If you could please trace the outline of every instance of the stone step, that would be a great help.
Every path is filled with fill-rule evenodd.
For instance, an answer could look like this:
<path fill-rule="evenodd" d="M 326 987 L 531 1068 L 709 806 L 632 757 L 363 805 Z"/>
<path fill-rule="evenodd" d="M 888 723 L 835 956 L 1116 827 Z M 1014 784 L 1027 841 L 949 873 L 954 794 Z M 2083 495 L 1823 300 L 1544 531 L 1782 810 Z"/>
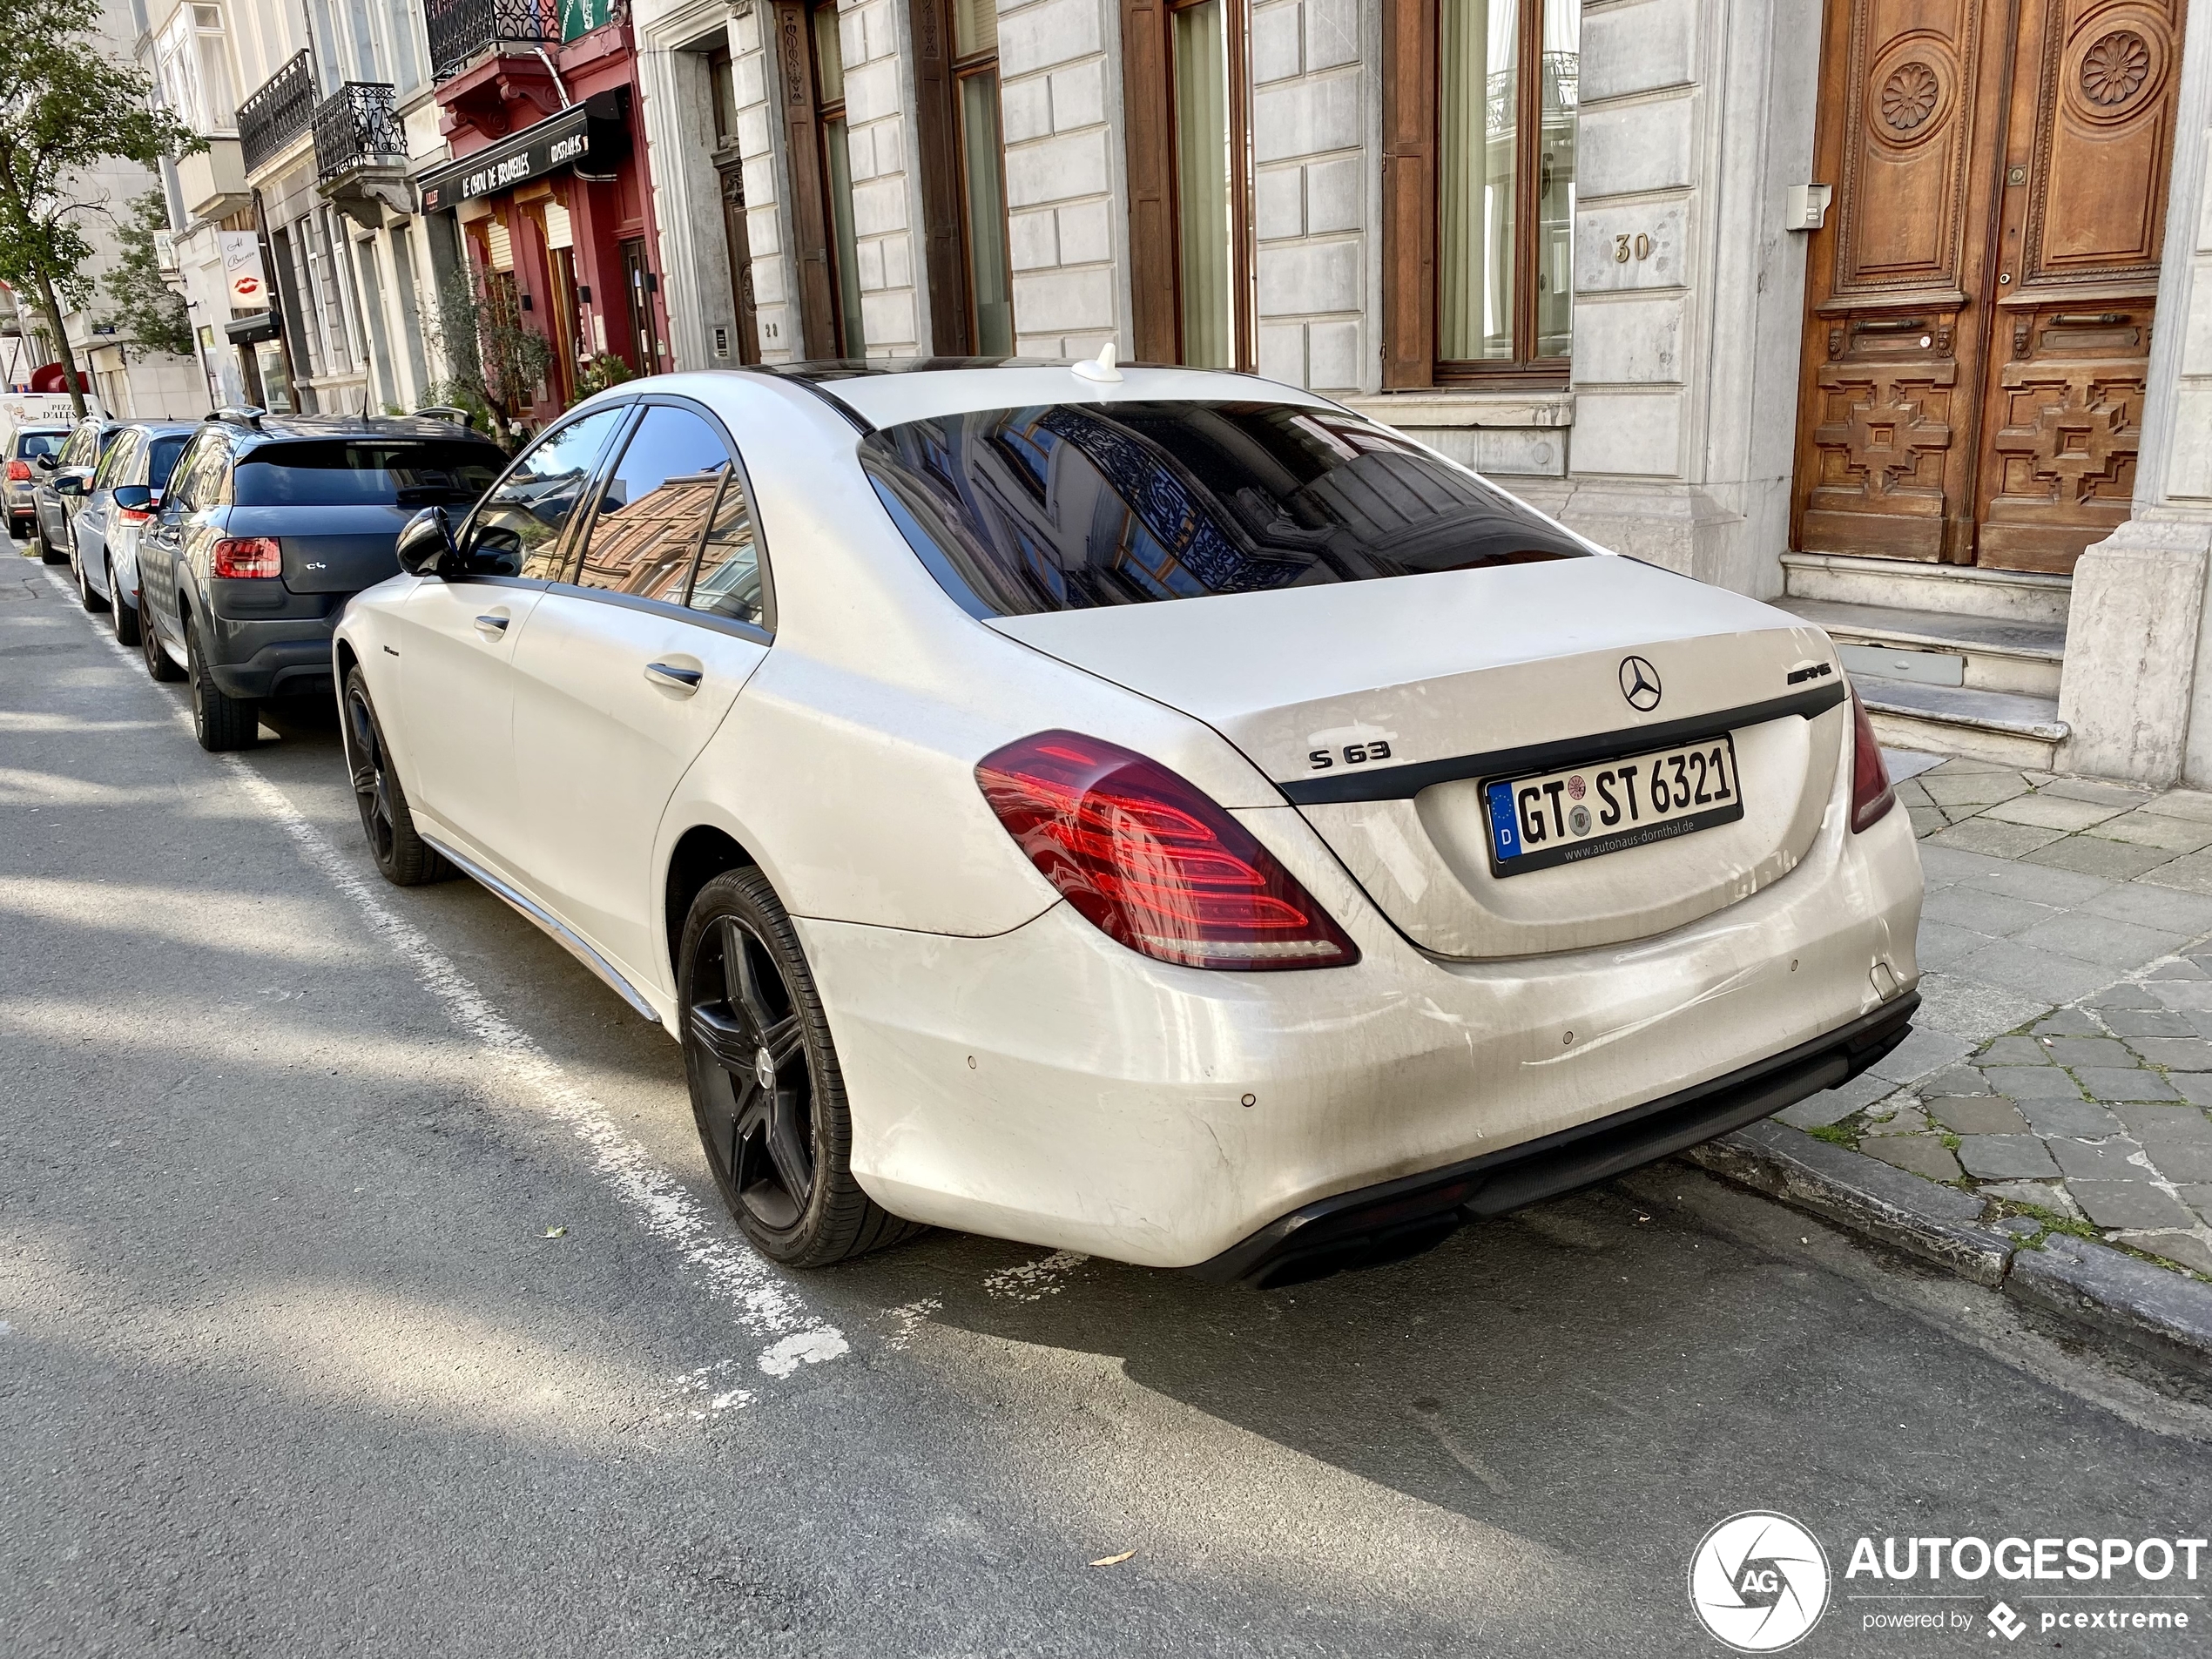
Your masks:
<path fill-rule="evenodd" d="M 1865 606 L 1897 608 L 2043 624 L 2065 625 L 2070 601 L 2071 577 L 1846 555 L 1783 552 L 1785 599 L 1817 600 Z"/>
<path fill-rule="evenodd" d="M 1932 685 L 2057 698 L 2066 640 L 2065 624 L 1787 597 L 1777 603 L 1782 608 L 1825 630 L 1836 640 L 1845 666 L 1855 677 L 1905 680 Z"/>
<path fill-rule="evenodd" d="M 2058 698 L 1919 683 L 1854 673 L 1852 679 L 1883 746 L 1977 759 L 2027 770 L 2049 772 L 2069 729 L 2058 715 Z"/>

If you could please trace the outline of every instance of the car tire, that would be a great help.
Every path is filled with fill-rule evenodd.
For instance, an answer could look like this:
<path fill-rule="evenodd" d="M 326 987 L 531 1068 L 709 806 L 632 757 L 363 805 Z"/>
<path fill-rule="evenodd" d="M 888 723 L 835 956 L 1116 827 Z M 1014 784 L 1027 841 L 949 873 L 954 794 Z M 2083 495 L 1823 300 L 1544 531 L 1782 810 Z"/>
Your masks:
<path fill-rule="evenodd" d="M 109 606 L 115 638 L 119 644 L 128 648 L 141 644 L 140 620 L 137 606 L 130 604 L 118 587 L 111 560 L 105 562 L 109 593 Z"/>
<path fill-rule="evenodd" d="M 164 644 L 158 628 L 150 614 L 142 614 L 139 618 L 140 641 L 143 658 L 150 678 L 157 682 L 172 683 L 184 678 L 184 671 L 177 665 Z"/>
<path fill-rule="evenodd" d="M 192 620 L 187 617 L 183 623 L 194 732 L 202 748 L 212 753 L 252 748 L 258 741 L 258 705 L 253 700 L 229 697 L 214 684 Z"/>
<path fill-rule="evenodd" d="M 691 904 L 678 956 L 678 1007 L 691 1097 L 707 1159 L 725 1204 L 752 1243 L 772 1259 L 792 1267 L 819 1267 L 884 1247 L 926 1230 L 878 1207 L 858 1185 L 850 1170 L 851 1126 L 841 1075 L 821 1001 L 790 919 L 765 876 L 750 868 L 727 872 L 707 883 Z"/>
<path fill-rule="evenodd" d="M 97 613 L 106 609 L 110 603 L 91 588 L 81 560 L 73 559 L 80 604 L 83 609 L 89 613 Z"/>
<path fill-rule="evenodd" d="M 57 564 L 68 562 L 67 552 L 57 550 L 46 536 L 41 520 L 36 528 L 36 541 L 42 562 L 48 564 Z"/>
<path fill-rule="evenodd" d="M 379 872 L 395 886 L 411 887 L 448 879 L 455 873 L 454 867 L 423 840 L 417 832 L 401 785 L 389 762 L 388 751 L 361 671 L 356 667 L 346 677 L 341 702 L 341 738 L 365 834 Z"/>

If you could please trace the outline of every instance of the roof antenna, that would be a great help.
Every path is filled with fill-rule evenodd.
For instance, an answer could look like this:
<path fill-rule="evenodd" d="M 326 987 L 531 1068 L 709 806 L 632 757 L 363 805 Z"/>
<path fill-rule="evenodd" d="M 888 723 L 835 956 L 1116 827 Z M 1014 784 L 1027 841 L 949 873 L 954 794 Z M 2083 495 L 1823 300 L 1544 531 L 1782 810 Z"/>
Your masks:
<path fill-rule="evenodd" d="M 1072 372 L 1077 376 L 1098 382 L 1118 383 L 1124 379 L 1116 365 L 1116 347 L 1110 340 L 1103 344 L 1096 358 L 1076 362 L 1072 367 Z"/>

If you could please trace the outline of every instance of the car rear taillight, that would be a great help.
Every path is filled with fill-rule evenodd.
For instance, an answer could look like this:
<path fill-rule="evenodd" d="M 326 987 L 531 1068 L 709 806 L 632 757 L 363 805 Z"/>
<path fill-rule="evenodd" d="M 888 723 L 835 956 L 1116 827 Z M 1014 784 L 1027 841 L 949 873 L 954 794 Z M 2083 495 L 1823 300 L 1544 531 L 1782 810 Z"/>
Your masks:
<path fill-rule="evenodd" d="M 1883 818 L 1894 805 L 1896 798 L 1888 776 L 1879 745 L 1869 718 L 1854 685 L 1850 691 L 1854 725 L 1852 770 L 1851 825 L 1854 833 L 1865 831 Z"/>
<path fill-rule="evenodd" d="M 136 524 L 149 522 L 154 516 L 152 509 L 135 509 L 119 507 L 116 509 L 118 518 L 124 522 Z"/>
<path fill-rule="evenodd" d="M 279 542 L 269 537 L 219 539 L 213 545 L 211 556 L 212 573 L 215 577 L 233 578 L 275 578 L 281 575 L 281 554 Z"/>
<path fill-rule="evenodd" d="M 1064 731 L 1051 731 L 1006 745 L 979 762 L 974 775 L 990 806 L 1025 854 L 1079 913 L 1116 941 L 1156 960 L 1204 968 L 1273 969 L 1347 966 L 1359 961 L 1359 949 L 1288 871 L 1223 808 L 1174 772 L 1117 745 Z"/>
<path fill-rule="evenodd" d="M 29 482 L 32 475 L 28 462 L 19 459 L 11 459 L 6 464 L 6 480 L 10 482 Z"/>

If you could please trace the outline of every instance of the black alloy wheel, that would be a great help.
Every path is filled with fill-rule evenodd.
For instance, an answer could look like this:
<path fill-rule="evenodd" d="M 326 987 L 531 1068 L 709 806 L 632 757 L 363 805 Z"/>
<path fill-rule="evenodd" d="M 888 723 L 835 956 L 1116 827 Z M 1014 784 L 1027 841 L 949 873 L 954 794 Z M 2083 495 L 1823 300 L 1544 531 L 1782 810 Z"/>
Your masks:
<path fill-rule="evenodd" d="M 119 644 L 126 647 L 141 644 L 140 620 L 137 606 L 130 603 L 118 586 L 111 559 L 105 559 L 105 563 L 109 595 L 109 606 L 115 638 Z"/>
<path fill-rule="evenodd" d="M 343 695 L 341 731 L 351 780 L 366 837 L 380 873 L 396 886 L 408 887 L 446 879 L 454 873 L 453 867 L 417 833 L 401 786 L 389 764 L 387 746 L 361 671 L 356 666 L 347 677 Z"/>
<path fill-rule="evenodd" d="M 185 674 L 167 652 L 151 610 L 148 607 L 139 617 L 141 650 L 149 677 L 156 682 L 171 683 L 182 679 Z"/>
<path fill-rule="evenodd" d="M 794 1266 L 822 1266 L 894 1242 L 922 1230 L 878 1208 L 853 1179 L 849 1166 L 850 1128 L 841 1076 L 819 996 L 787 914 L 759 871 L 742 868 L 718 877 L 699 893 L 685 929 L 678 986 L 685 1051 L 696 1122 L 724 1201 L 753 1244 L 775 1260 Z"/>
<path fill-rule="evenodd" d="M 230 697 L 215 684 L 192 619 L 185 617 L 183 627 L 194 733 L 203 749 L 213 753 L 253 747 L 259 741 L 259 705 L 253 700 Z"/>

